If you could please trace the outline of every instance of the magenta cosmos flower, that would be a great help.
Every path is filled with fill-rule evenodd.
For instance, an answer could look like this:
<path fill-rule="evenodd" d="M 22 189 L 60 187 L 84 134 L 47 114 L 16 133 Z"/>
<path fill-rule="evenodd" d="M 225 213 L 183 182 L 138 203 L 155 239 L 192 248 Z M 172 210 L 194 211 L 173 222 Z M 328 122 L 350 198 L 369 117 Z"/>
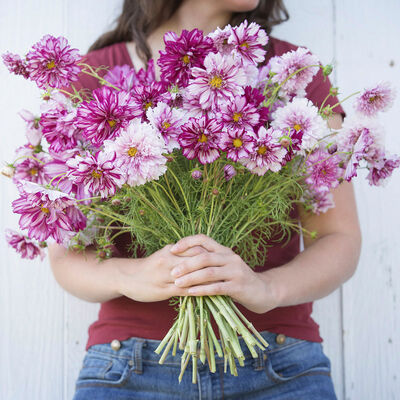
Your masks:
<path fill-rule="evenodd" d="M 16 75 L 20 75 L 27 79 L 29 78 L 29 73 L 27 70 L 27 66 L 26 61 L 22 60 L 20 56 L 9 52 L 5 52 L 7 53 L 2 54 L 3 61 L 8 70 L 12 73 Z"/>
<path fill-rule="evenodd" d="M 232 33 L 228 39 L 228 43 L 233 45 L 234 49 L 233 51 L 235 55 L 240 57 L 244 62 L 257 64 L 264 61 L 266 51 L 264 48 L 268 42 L 268 37 L 265 31 L 257 24 L 253 22 L 248 25 L 248 21 L 246 20 L 239 25 L 239 26 L 232 28 Z"/>
<path fill-rule="evenodd" d="M 109 197 L 115 194 L 117 186 L 119 189 L 126 181 L 125 177 L 121 170 L 114 165 L 116 154 L 109 154 L 102 152 L 98 152 L 94 155 L 87 153 L 85 157 L 78 155 L 73 158 L 68 160 L 67 163 L 70 169 L 68 173 L 68 178 L 78 186 L 83 186 L 85 192 L 92 196 L 99 195 L 103 198 Z"/>
<path fill-rule="evenodd" d="M 246 84 L 247 78 L 242 68 L 238 65 L 236 60 L 231 56 L 224 57 L 218 53 L 211 53 L 204 59 L 204 65 L 205 69 L 195 67 L 192 70 L 193 79 L 191 79 L 187 88 L 189 94 L 197 98 L 202 108 L 205 109 L 212 107 L 217 107 L 223 103 L 232 99 L 236 96 L 241 96 L 244 92 L 243 86 Z"/>
<path fill-rule="evenodd" d="M 176 33 L 172 32 L 166 33 L 164 37 L 165 47 L 165 51 L 160 51 L 160 56 L 157 62 L 161 69 L 161 80 L 182 86 L 186 86 L 191 75 L 191 68 L 202 66 L 203 60 L 208 53 L 213 50 L 213 44 L 211 39 L 203 36 L 202 31 L 195 29 L 191 31 L 183 30 L 181 36 L 178 37 Z"/>
<path fill-rule="evenodd" d="M 60 244 L 65 244 L 80 230 L 84 229 L 86 225 L 86 218 L 76 206 L 75 200 L 64 193 L 54 190 L 45 189 L 39 185 L 29 182 L 25 182 L 20 186 L 21 196 L 12 202 L 13 212 L 21 215 L 19 222 L 21 229 L 27 229 L 29 238 L 44 241 L 50 237 Z"/>
<path fill-rule="evenodd" d="M 296 50 L 290 51 L 280 56 L 273 57 L 269 62 L 270 72 L 275 73 L 272 77 L 272 82 L 282 85 L 281 90 L 287 95 L 291 97 L 296 96 L 305 96 L 305 89 L 312 80 L 314 76 L 319 70 L 319 62 L 318 58 L 310 53 L 308 49 L 300 47 Z M 305 67 L 302 71 L 295 73 L 295 72 Z"/>
<path fill-rule="evenodd" d="M 365 89 L 359 97 L 358 96 L 355 103 L 355 107 L 358 112 L 367 116 L 372 116 L 376 115 L 380 111 L 385 111 L 389 109 L 392 105 L 395 97 L 395 92 L 388 82 L 382 82 L 375 86 Z"/>
<path fill-rule="evenodd" d="M 57 38 L 50 35 L 45 35 L 39 42 L 32 46 L 32 50 L 26 56 L 28 70 L 30 79 L 36 82 L 39 87 L 44 89 L 48 87 L 61 88 L 67 86 L 72 82 L 77 80 L 80 69 L 78 63 L 81 59 L 77 49 L 72 49 L 69 45 L 67 39 L 61 36 Z"/>
<path fill-rule="evenodd" d="M 284 158 L 287 152 L 287 150 L 280 145 L 279 140 L 281 133 L 271 128 L 268 130 L 261 126 L 255 136 L 255 145 L 253 151 L 248 158 L 245 158 L 239 161 L 248 168 L 251 172 L 260 176 L 264 175 L 269 170 L 275 172 L 279 171 L 284 163 Z"/>
<path fill-rule="evenodd" d="M 134 86 L 131 92 L 132 97 L 131 101 L 132 109 L 132 116 L 141 118 L 143 122 L 146 121 L 146 112 L 151 108 L 155 107 L 161 99 L 161 94 L 165 91 L 162 83 L 158 82 L 154 82 L 150 85 L 140 84 Z"/>
<path fill-rule="evenodd" d="M 224 103 L 220 109 L 221 112 L 217 114 L 217 116 L 227 129 L 238 129 L 243 128 L 249 131 L 253 131 L 254 127 L 258 124 L 260 117 L 257 108 L 253 104 L 249 103 L 246 97 L 243 96 L 234 98 L 231 102 Z"/>
<path fill-rule="evenodd" d="M 45 164 L 51 160 L 46 153 L 33 153 L 32 155 L 22 159 L 14 163 L 15 170 L 13 180 L 16 183 L 24 180 L 40 184 L 46 184 L 50 181 L 50 176 L 46 172 L 45 168 Z"/>
<path fill-rule="evenodd" d="M 116 158 L 114 163 L 126 176 L 126 183 L 131 186 L 137 186 L 158 178 L 165 173 L 167 158 L 162 154 L 166 152 L 164 139 L 158 133 L 149 123 L 141 122 L 135 118 L 126 129 L 122 131 L 119 137 L 112 141 L 108 140 L 104 143 L 105 147 L 105 152 L 116 152 Z"/>
<path fill-rule="evenodd" d="M 182 131 L 178 138 L 178 142 L 181 144 L 183 154 L 186 158 L 191 159 L 198 158 L 199 162 L 203 164 L 211 163 L 217 159 L 220 155 L 219 146 L 218 146 L 222 130 L 222 124 L 213 119 L 211 119 L 206 115 L 199 118 L 190 118 L 188 122 L 181 127 Z"/>
<path fill-rule="evenodd" d="M 76 126 L 83 130 L 83 135 L 87 140 L 91 141 L 94 146 L 99 147 L 103 144 L 104 140 L 111 139 L 119 135 L 120 131 L 127 126 L 129 122 L 134 116 L 132 113 L 133 109 L 131 103 L 132 99 L 129 93 L 122 91 L 117 92 L 105 86 L 93 91 L 93 101 L 82 103 L 78 108 L 76 119 Z"/>
<path fill-rule="evenodd" d="M 12 247 L 20 254 L 21 258 L 33 260 L 39 255 L 42 261 L 45 256 L 44 250 L 31 240 L 25 236 L 13 230 L 7 229 L 6 232 L 6 240 L 8 244 Z"/>
<path fill-rule="evenodd" d="M 253 151 L 255 143 L 253 138 L 243 129 L 233 129 L 225 131 L 221 134 L 219 145 L 220 149 L 226 153 L 227 158 L 231 159 L 236 162 L 240 159 L 247 157 Z"/>

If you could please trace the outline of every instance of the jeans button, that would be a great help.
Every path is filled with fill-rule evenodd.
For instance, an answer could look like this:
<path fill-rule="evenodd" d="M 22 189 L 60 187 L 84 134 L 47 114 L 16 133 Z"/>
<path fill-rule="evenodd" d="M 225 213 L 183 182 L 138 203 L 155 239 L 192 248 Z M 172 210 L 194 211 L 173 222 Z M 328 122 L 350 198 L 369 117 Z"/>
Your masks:
<path fill-rule="evenodd" d="M 276 343 L 279 344 L 284 344 L 285 340 L 286 340 L 286 336 L 283 334 L 278 334 L 276 337 Z"/>
<path fill-rule="evenodd" d="M 115 339 L 113 340 L 112 340 L 111 344 L 111 348 L 116 351 L 117 351 L 121 348 L 121 344 L 119 340 Z"/>

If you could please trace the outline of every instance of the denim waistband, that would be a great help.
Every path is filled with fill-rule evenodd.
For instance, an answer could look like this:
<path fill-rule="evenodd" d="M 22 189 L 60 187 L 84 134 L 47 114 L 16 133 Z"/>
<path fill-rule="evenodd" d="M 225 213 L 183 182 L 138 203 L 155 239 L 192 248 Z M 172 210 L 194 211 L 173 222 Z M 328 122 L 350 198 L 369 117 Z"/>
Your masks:
<path fill-rule="evenodd" d="M 134 372 L 140 374 L 143 372 L 143 363 L 150 363 L 157 364 L 162 354 L 158 354 L 154 351 L 162 341 L 158 340 L 149 339 L 138 337 L 131 337 L 128 339 L 120 341 L 121 347 L 117 350 L 113 350 L 109 343 L 92 345 L 89 349 L 90 353 L 102 353 L 108 356 L 120 358 L 128 360 Z M 267 353 L 275 352 L 297 344 L 302 342 L 306 342 L 306 340 L 295 338 L 289 336 L 266 331 L 259 332 L 269 345 L 264 351 L 256 345 L 257 358 L 253 358 L 243 339 L 239 337 L 239 341 L 245 358 L 245 363 L 252 363 L 254 369 L 263 369 Z M 172 348 L 165 360 L 164 364 L 172 366 L 180 367 L 181 361 L 182 350 L 177 349 L 175 356 L 172 355 Z M 216 364 L 224 363 L 224 359 L 220 358 L 216 355 Z M 199 362 L 198 366 L 199 370 L 206 368 L 207 363 L 203 365 Z"/>

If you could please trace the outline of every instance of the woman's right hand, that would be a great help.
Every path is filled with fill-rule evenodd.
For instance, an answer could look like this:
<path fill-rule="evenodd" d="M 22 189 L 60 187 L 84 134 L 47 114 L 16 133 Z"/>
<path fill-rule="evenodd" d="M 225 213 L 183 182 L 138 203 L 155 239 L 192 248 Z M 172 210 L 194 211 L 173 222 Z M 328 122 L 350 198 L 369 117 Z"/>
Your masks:
<path fill-rule="evenodd" d="M 146 302 L 150 302 L 166 300 L 174 296 L 187 295 L 187 288 L 179 288 L 174 283 L 175 279 L 171 274 L 171 270 L 182 261 L 181 257 L 188 257 L 194 256 L 206 251 L 203 247 L 197 246 L 177 255 L 172 254 L 170 250 L 173 245 L 166 245 L 166 246 L 147 257 L 138 259 L 118 259 L 118 266 L 117 291 L 122 295 L 137 301 Z"/>

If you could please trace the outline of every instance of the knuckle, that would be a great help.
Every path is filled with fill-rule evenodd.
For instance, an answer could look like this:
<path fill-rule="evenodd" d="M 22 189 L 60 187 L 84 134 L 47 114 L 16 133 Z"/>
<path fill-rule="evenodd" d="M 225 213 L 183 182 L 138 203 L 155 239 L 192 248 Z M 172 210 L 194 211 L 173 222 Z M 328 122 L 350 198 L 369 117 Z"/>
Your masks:
<path fill-rule="evenodd" d="M 201 265 L 206 265 L 210 263 L 211 259 L 211 257 L 209 253 L 207 252 L 203 253 L 201 253 L 198 257 L 199 260 L 198 260 Z"/>
<path fill-rule="evenodd" d="M 209 279 L 215 277 L 216 275 L 216 269 L 214 267 L 210 267 L 205 269 L 205 277 Z"/>

